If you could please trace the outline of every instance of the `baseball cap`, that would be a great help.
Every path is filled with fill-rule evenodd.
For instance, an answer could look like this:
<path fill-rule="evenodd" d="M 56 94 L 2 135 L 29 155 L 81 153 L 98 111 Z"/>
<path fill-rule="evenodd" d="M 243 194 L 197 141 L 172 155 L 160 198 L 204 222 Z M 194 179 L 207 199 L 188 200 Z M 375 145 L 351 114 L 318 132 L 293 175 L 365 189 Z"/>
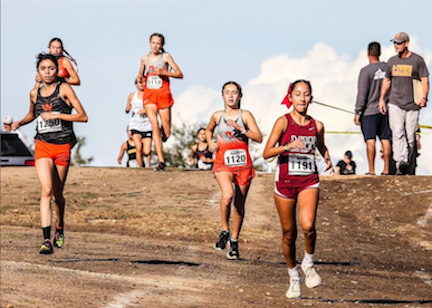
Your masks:
<path fill-rule="evenodd" d="M 353 157 L 352 152 L 348 150 L 348 151 L 345 152 L 345 155 L 350 159 Z"/>
<path fill-rule="evenodd" d="M 409 35 L 405 32 L 401 32 L 397 33 L 393 39 L 389 41 L 392 41 L 397 43 L 401 43 L 405 41 L 410 41 Z"/>
<path fill-rule="evenodd" d="M 14 119 L 10 116 L 5 116 L 3 120 L 3 123 L 6 124 L 12 124 L 13 120 Z"/>

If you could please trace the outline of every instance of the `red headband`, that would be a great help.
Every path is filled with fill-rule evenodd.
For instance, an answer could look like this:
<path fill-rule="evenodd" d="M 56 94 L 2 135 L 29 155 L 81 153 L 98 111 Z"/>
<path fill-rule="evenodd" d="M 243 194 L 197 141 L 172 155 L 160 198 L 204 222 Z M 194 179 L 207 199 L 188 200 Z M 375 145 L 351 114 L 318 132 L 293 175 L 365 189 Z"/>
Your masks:
<path fill-rule="evenodd" d="M 287 106 L 287 108 L 290 108 L 292 104 L 289 98 L 290 93 L 291 95 L 292 87 L 292 83 L 290 83 L 288 88 L 288 92 L 281 104 Z"/>

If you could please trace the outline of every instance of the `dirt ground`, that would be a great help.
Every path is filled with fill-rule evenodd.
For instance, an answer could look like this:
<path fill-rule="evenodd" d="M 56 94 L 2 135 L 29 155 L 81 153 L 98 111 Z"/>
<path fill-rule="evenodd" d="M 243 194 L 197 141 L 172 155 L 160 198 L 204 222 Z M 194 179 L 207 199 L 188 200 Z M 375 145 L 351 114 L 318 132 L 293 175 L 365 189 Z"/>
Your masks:
<path fill-rule="evenodd" d="M 221 196 L 218 185 L 209 172 L 169 170 L 161 174 L 148 170 L 113 168 L 82 168 L 72 167 L 64 193 L 67 200 L 66 221 L 66 244 L 49 256 L 39 255 L 38 250 L 42 241 L 38 201 L 40 190 L 35 168 L 1 168 L 1 307 L 85 307 L 108 308 L 151 307 L 425 307 L 432 307 L 432 177 L 390 176 L 322 177 L 319 211 L 317 220 L 318 238 L 316 251 L 317 269 L 323 279 L 323 285 L 314 289 L 302 288 L 302 299 L 290 300 L 284 296 L 289 282 L 280 242 L 282 236 L 273 198 L 273 174 L 258 174 L 252 184 L 246 207 L 246 215 L 240 242 L 241 261 L 228 261 L 224 252 L 214 250 L 212 246 L 220 231 L 219 201 Z M 297 260 L 301 260 L 304 250 L 302 233 L 299 229 Z"/>

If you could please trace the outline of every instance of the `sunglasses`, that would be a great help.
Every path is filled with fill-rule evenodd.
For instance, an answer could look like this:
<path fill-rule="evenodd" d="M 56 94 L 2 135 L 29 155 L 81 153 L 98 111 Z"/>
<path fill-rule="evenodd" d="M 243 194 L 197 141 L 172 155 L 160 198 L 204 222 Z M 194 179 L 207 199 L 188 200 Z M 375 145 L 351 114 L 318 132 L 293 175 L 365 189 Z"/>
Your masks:
<path fill-rule="evenodd" d="M 397 42 L 394 41 L 393 43 L 397 45 L 400 45 L 406 42 L 407 41 Z"/>

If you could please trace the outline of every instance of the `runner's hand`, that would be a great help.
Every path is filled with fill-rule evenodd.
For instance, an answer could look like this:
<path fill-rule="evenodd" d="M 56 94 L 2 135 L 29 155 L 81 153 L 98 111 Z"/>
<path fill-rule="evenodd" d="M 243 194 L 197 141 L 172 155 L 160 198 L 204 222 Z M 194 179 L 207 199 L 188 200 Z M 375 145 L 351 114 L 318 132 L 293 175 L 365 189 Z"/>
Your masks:
<path fill-rule="evenodd" d="M 288 150 L 293 149 L 304 149 L 305 147 L 304 143 L 299 139 L 297 139 L 289 143 L 288 144 Z"/>
<path fill-rule="evenodd" d="M 381 114 L 385 115 L 387 111 L 387 107 L 385 101 L 382 99 L 380 99 L 379 102 L 379 110 L 381 113 Z"/>
<path fill-rule="evenodd" d="M 332 164 L 331 159 L 327 158 L 329 159 L 325 159 L 326 165 L 327 165 L 325 171 L 326 171 L 330 170 L 330 174 L 333 175 L 334 173 L 334 169 Z"/>
<path fill-rule="evenodd" d="M 58 118 L 58 114 L 54 114 L 49 112 L 45 112 L 41 114 L 42 119 L 45 121 L 49 120 L 53 120 L 57 118 Z"/>
<path fill-rule="evenodd" d="M 146 114 L 145 108 L 141 109 L 138 111 L 138 114 L 142 116 Z"/>
<path fill-rule="evenodd" d="M 359 125 L 357 126 L 361 125 L 360 120 L 360 115 L 356 114 L 358 115 L 355 115 L 354 121 L 355 125 Z"/>
<path fill-rule="evenodd" d="M 122 160 L 123 159 L 118 158 L 117 162 L 118 160 L 118 164 L 121 164 Z"/>
<path fill-rule="evenodd" d="M 233 128 L 238 131 L 242 131 L 244 129 L 234 121 L 232 120 L 227 120 L 226 124 L 229 126 L 235 127 Z"/>
<path fill-rule="evenodd" d="M 162 76 L 166 75 L 167 71 L 166 69 L 162 68 L 155 68 L 154 70 L 154 74 L 157 75 Z"/>
<path fill-rule="evenodd" d="M 20 127 L 20 122 L 16 121 L 12 123 L 11 127 L 12 131 L 14 131 Z"/>
<path fill-rule="evenodd" d="M 41 77 L 40 77 L 39 73 L 36 73 L 35 79 L 36 83 L 41 83 L 42 81 Z"/>
<path fill-rule="evenodd" d="M 217 152 L 218 148 L 218 147 L 216 143 L 211 143 L 209 146 L 209 148 L 210 152 L 215 153 L 213 152 Z"/>

